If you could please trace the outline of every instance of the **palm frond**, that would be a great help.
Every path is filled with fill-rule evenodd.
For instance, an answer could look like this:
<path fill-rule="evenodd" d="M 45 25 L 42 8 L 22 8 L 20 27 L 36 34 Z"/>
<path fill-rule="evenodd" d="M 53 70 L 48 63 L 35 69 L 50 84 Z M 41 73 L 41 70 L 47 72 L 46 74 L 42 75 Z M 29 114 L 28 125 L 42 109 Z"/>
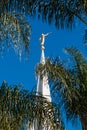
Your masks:
<path fill-rule="evenodd" d="M 31 16 L 35 16 L 37 14 L 39 19 L 41 17 L 43 21 L 47 21 L 50 25 L 52 23 L 58 28 L 62 28 L 66 27 L 67 28 L 71 28 L 75 25 L 76 17 L 85 24 L 87 25 L 87 4 L 86 0 L 79 0 L 75 1 L 77 0 L 71 1 L 73 0 L 66 0 L 68 1 L 64 0 L 60 1 L 61 0 L 43 0 L 45 1 L 37 0 L 13 0 L 15 1 L 9 0 L 1 0 L 0 3 L 1 7 L 0 14 L 3 10 L 4 12 L 11 11 L 17 11 L 21 13 L 28 14 Z"/>
<path fill-rule="evenodd" d="M 11 46 L 13 49 L 14 47 L 15 52 L 19 54 L 20 58 L 23 52 L 24 49 L 27 55 L 28 54 L 29 54 L 30 37 L 31 33 L 31 27 L 29 23 L 24 16 L 14 12 L 13 13 L 7 12 L 9 13 L 3 13 L 1 14 L 0 25 L 1 25 L 0 28 L 1 26 L 0 35 L 0 52 L 3 52 L 6 46 L 9 48 Z"/>
<path fill-rule="evenodd" d="M 5 80 L 2 84 L 2 86 L 0 88 L 0 129 L 5 130 L 3 129 L 9 130 L 9 129 L 13 130 L 18 129 L 16 130 L 24 129 L 27 124 L 29 124 L 29 127 L 33 124 L 34 120 L 37 120 L 38 124 L 38 130 L 43 126 L 45 125 L 48 129 L 48 125 L 51 126 L 52 130 L 55 130 L 61 126 L 62 127 L 64 127 L 64 125 L 61 118 L 60 119 L 59 108 L 57 105 L 58 104 L 51 103 L 47 101 L 44 97 L 40 96 L 36 96 L 36 94 L 34 92 L 32 93 L 27 90 L 20 89 L 18 86 L 12 86 L 9 87 Z"/>
<path fill-rule="evenodd" d="M 64 63 L 68 63 L 66 62 L 61 62 L 61 60 L 59 59 L 55 60 L 57 59 L 51 60 L 53 59 L 48 59 L 45 66 L 40 66 L 39 72 L 40 71 L 44 70 L 47 71 L 49 80 L 53 88 L 52 89 L 55 99 L 56 98 L 56 102 L 60 103 L 59 104 L 64 106 L 66 111 L 67 119 L 76 119 L 74 118 L 79 117 L 81 120 L 83 126 L 84 122 L 85 124 L 83 116 L 85 115 L 85 119 L 86 119 L 87 111 L 87 61 L 85 57 L 83 55 L 78 49 L 74 48 L 66 48 L 67 52 L 70 54 L 71 58 L 71 64 L 69 64 L 67 68 L 67 65 Z M 59 94 L 60 98 L 60 102 L 56 97 L 58 97 Z"/>

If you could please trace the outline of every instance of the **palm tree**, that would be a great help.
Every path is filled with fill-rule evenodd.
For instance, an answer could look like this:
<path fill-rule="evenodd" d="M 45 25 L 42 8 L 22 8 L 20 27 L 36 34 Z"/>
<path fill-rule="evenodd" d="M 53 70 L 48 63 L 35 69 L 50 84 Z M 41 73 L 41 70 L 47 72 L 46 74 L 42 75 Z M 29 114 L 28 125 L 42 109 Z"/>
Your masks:
<path fill-rule="evenodd" d="M 29 105 L 28 102 L 29 96 L 28 92 L 23 90 L 19 90 L 18 86 L 10 87 L 8 87 L 6 82 L 3 82 L 1 87 L 0 90 L 0 129 L 5 130 L 3 129 L 8 130 L 16 130 L 14 129 L 20 130 L 20 128 L 24 128 L 23 124 L 24 126 L 24 124 L 27 120 L 27 116 L 29 112 L 28 109 L 29 111 L 28 106 Z"/>
<path fill-rule="evenodd" d="M 32 93 L 27 90 L 24 90 L 20 88 L 17 86 L 8 86 L 6 81 L 4 81 L 1 86 L 0 89 L 0 129 L 4 130 L 13 130 L 18 129 L 16 130 L 24 129 L 27 124 L 30 125 L 27 127 L 30 127 L 35 119 L 39 120 L 38 121 L 38 130 L 40 129 L 40 125 L 41 127 L 44 121 L 46 126 L 46 123 L 51 125 L 52 129 L 55 130 L 59 128 L 62 128 L 59 130 L 64 130 L 64 125 L 61 118 L 58 110 L 59 110 L 58 106 L 55 104 L 47 102 L 48 101 L 44 98 L 40 96 L 36 96 L 34 92 Z M 60 120 L 57 120 L 58 119 Z"/>
<path fill-rule="evenodd" d="M 1 14 L 0 23 L 1 30 L 0 33 L 0 52 L 4 53 L 3 52 L 6 46 L 6 42 L 7 44 L 8 49 L 11 45 L 12 48 L 14 48 L 15 52 L 19 54 L 20 58 L 24 49 L 27 55 L 28 53 L 29 55 L 29 47 L 30 39 L 31 31 L 31 27 L 27 20 L 24 16 L 20 14 L 15 12 L 16 13 L 12 12 L 13 13 L 7 12 L 8 13 L 3 13 Z"/>
<path fill-rule="evenodd" d="M 1 0 L 1 7 L 3 7 L 3 10 L 6 11 L 11 10 L 15 10 L 19 12 L 23 12 L 30 15 L 31 16 L 37 15 L 36 14 L 37 11 L 38 13 L 37 12 L 38 17 L 42 16 L 42 20 L 44 21 L 48 21 L 50 25 L 50 23 L 56 24 L 54 25 L 59 28 L 63 28 L 64 26 L 67 27 L 71 28 L 72 26 L 75 22 L 76 21 L 74 21 L 76 17 L 85 24 L 87 25 L 87 19 L 86 21 L 87 11 L 87 1 L 85 0 L 61 0 L 63 1 L 57 0 L 42 1 L 38 0 L 39 1 L 35 0 L 23 0 L 21 1 L 17 0 L 11 1 L 13 0 Z"/>
<path fill-rule="evenodd" d="M 54 23 L 57 28 L 65 28 L 63 27 L 71 28 L 75 21 L 74 21 L 76 17 L 85 24 L 87 25 L 87 19 L 86 21 L 87 11 L 87 1 L 85 0 L 81 1 L 83 0 L 61 0 L 63 1 L 58 0 L 54 0 L 44 1 L 37 0 L 33 1 L 30 1 L 30 5 L 31 5 L 30 11 L 32 11 L 31 15 L 32 14 L 35 14 L 36 13 L 36 9 L 38 9 L 38 17 L 41 17 L 42 15 L 42 20 L 44 21 L 48 21 L 49 25 L 50 23 Z"/>
<path fill-rule="evenodd" d="M 14 47 L 15 52 L 19 54 L 19 55 L 21 59 L 22 52 L 26 51 L 25 52 L 28 57 L 29 53 L 30 37 L 31 35 L 31 27 L 28 20 L 27 19 L 24 14 L 20 13 L 17 11 L 16 10 L 15 6 L 14 4 L 14 9 L 12 9 L 13 5 L 12 6 L 11 3 L 12 1 L 5 0 L 1 0 L 0 3 L 0 51 L 2 54 L 6 46 L 9 48 L 11 46 L 13 49 Z M 11 9 L 10 7 L 11 6 Z"/>
<path fill-rule="evenodd" d="M 57 58 L 56 60 L 48 59 L 46 65 L 45 65 L 47 72 L 48 70 L 48 75 L 50 82 L 53 86 L 53 89 L 52 89 L 54 96 L 58 97 L 58 93 L 60 93 L 62 102 L 61 106 L 62 105 L 64 105 L 66 111 L 67 119 L 76 119 L 74 118 L 79 117 L 81 121 L 83 130 L 86 130 L 87 128 L 87 86 L 87 61 L 85 57 L 75 48 L 69 48 L 65 50 L 70 54 L 72 59 L 71 60 L 70 64 L 67 65 L 65 61 L 64 62 L 60 60 Z M 38 70 L 39 69 L 40 70 L 44 69 L 44 66 L 39 66 Z M 56 102 L 58 102 L 57 99 Z"/>

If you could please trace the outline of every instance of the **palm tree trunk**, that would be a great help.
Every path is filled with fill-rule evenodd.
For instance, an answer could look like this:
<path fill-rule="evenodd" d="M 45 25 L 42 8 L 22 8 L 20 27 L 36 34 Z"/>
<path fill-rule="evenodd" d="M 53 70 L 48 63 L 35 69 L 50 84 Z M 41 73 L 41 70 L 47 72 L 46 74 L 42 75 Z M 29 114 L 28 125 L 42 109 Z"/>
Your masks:
<path fill-rule="evenodd" d="M 84 113 L 82 117 L 81 117 L 82 129 L 83 130 L 87 130 L 87 112 L 85 115 Z"/>

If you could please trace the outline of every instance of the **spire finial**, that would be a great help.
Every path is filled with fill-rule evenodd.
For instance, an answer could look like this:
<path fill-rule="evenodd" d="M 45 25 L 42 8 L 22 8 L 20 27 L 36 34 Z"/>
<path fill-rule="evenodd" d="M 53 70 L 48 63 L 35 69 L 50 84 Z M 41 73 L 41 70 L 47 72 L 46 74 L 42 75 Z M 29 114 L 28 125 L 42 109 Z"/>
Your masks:
<path fill-rule="evenodd" d="M 45 39 L 45 37 L 49 35 L 51 32 L 49 33 L 43 34 L 42 33 L 40 38 L 41 44 L 41 50 L 44 50 L 45 49 L 44 45 Z"/>

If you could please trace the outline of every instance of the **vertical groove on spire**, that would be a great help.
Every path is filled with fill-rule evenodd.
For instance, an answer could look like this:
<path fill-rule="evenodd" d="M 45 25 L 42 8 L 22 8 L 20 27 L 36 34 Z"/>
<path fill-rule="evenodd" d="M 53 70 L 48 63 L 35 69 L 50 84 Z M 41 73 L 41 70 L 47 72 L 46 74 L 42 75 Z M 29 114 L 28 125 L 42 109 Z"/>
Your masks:
<path fill-rule="evenodd" d="M 45 64 L 45 59 L 44 50 L 42 50 L 40 63 Z"/>

